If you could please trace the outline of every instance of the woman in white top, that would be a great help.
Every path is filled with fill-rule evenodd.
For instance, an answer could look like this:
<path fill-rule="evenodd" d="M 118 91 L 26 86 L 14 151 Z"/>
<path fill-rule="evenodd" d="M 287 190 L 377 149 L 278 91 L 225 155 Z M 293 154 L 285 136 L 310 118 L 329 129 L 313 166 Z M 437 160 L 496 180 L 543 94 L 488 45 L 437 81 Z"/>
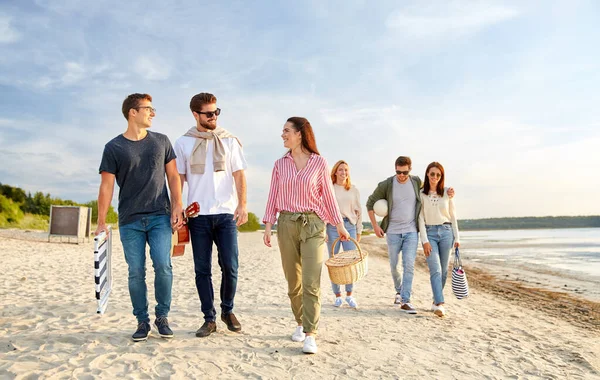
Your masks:
<path fill-rule="evenodd" d="M 344 225 L 351 237 L 359 241 L 362 233 L 362 216 L 359 190 L 351 184 L 350 173 L 350 169 L 347 162 L 340 160 L 333 167 L 331 173 L 331 179 L 334 186 L 335 196 L 343 219 Z M 328 223 L 326 229 L 328 242 L 327 243 L 330 258 L 334 252 L 338 254 L 341 245 L 345 251 L 357 249 L 355 245 L 351 240 L 343 241 L 332 248 L 333 243 L 339 236 L 336 227 Z M 351 308 L 356 308 L 357 304 L 355 299 L 352 294 L 353 288 L 353 284 L 345 284 L 346 296 L 345 300 Z M 336 297 L 333 306 L 338 307 L 342 306 L 343 302 L 340 285 L 336 284 L 332 282 L 332 289 Z"/>
<path fill-rule="evenodd" d="M 427 166 L 422 194 L 422 207 L 419 217 L 419 230 L 424 252 L 430 272 L 430 279 L 434 300 L 431 308 L 437 316 L 441 317 L 445 315 L 443 289 L 447 278 L 449 259 L 452 247 L 459 248 L 459 234 L 456 214 L 453 200 L 448 197 L 447 190 L 444 186 L 445 175 L 443 166 L 437 162 L 432 162 Z"/>

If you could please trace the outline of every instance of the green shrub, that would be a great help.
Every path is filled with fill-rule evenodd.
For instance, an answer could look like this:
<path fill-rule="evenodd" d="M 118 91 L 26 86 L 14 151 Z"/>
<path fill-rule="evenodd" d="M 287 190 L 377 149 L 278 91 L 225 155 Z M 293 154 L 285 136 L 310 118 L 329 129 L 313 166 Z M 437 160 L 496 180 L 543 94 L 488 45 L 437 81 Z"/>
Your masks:
<path fill-rule="evenodd" d="M 0 195 L 0 227 L 9 227 L 13 226 L 17 224 L 22 220 L 24 215 L 19 206 L 19 205 L 14 202 L 10 199 L 3 195 Z"/>
<path fill-rule="evenodd" d="M 248 221 L 244 224 L 238 227 L 238 231 L 243 232 L 251 232 L 256 231 L 260 229 L 260 223 L 258 218 L 255 214 L 250 212 L 249 214 L 248 212 Z"/>

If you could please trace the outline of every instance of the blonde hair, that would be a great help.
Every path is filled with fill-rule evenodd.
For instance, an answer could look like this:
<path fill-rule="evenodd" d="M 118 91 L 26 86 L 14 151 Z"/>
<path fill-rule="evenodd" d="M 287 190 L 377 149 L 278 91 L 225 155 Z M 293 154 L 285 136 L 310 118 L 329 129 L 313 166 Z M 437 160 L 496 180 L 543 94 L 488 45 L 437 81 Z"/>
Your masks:
<path fill-rule="evenodd" d="M 350 168 L 348 164 L 348 163 L 343 160 L 339 160 L 333 167 L 331 173 L 331 179 L 334 185 L 335 184 L 337 183 L 337 177 L 336 173 L 340 165 L 344 164 Z M 351 181 L 349 173 L 344 182 L 344 187 L 346 191 L 350 190 L 352 185 Z"/>

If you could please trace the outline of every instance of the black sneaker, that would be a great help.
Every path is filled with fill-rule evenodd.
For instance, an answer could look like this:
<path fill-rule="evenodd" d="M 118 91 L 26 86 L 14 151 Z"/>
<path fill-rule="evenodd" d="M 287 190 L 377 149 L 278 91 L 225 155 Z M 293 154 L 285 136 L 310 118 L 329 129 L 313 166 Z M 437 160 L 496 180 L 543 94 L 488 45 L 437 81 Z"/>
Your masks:
<path fill-rule="evenodd" d="M 154 323 L 157 329 L 160 336 L 164 338 L 172 338 L 173 336 L 173 332 L 170 328 L 169 326 L 167 317 L 157 317 Z"/>
<path fill-rule="evenodd" d="M 230 313 L 226 315 L 225 314 L 221 314 L 221 319 L 227 326 L 230 331 L 237 332 L 241 331 L 242 328 L 241 325 L 233 313 Z"/>
<path fill-rule="evenodd" d="M 147 340 L 149 335 L 150 335 L 151 327 L 149 323 L 147 322 L 139 322 L 138 325 L 136 332 L 132 335 L 132 339 L 137 342 L 140 341 L 145 341 Z"/>
<path fill-rule="evenodd" d="M 210 335 L 212 333 L 216 331 L 216 322 L 212 321 L 205 321 L 203 325 L 196 331 L 196 336 L 199 337 L 206 337 Z"/>

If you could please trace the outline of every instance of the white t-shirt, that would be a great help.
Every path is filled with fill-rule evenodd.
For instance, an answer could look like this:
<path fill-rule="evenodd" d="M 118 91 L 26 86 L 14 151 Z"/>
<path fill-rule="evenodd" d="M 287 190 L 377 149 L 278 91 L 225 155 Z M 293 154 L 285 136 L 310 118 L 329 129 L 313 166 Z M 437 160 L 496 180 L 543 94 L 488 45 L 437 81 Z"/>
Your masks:
<path fill-rule="evenodd" d="M 209 140 L 207 145 L 207 149 L 204 174 L 192 174 L 190 165 L 191 153 L 196 141 L 196 137 L 182 136 L 176 141 L 174 149 L 177 156 L 176 163 L 179 174 L 185 174 L 188 185 L 188 204 L 199 202 L 201 215 L 230 214 L 234 213 L 238 203 L 233 173 L 248 168 L 243 154 L 242 148 L 236 138 L 221 138 L 225 149 L 226 161 L 226 171 L 214 172 L 213 159 L 214 142 Z"/>

